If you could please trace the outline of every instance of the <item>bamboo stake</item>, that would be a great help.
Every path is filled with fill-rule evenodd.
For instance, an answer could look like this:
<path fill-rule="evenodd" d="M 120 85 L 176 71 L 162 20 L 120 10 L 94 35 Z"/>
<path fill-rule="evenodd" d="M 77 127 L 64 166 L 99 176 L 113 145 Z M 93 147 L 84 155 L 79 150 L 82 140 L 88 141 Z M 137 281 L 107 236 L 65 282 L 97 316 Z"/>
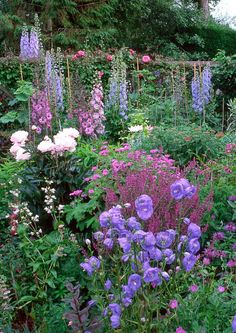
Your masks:
<path fill-rule="evenodd" d="M 19 65 L 20 69 L 20 73 L 21 81 L 23 81 L 24 80 L 23 75 L 22 64 L 20 63 Z"/>
<path fill-rule="evenodd" d="M 224 98 L 223 96 L 222 105 L 222 132 L 224 132 L 224 125 L 225 111 L 225 107 Z"/>

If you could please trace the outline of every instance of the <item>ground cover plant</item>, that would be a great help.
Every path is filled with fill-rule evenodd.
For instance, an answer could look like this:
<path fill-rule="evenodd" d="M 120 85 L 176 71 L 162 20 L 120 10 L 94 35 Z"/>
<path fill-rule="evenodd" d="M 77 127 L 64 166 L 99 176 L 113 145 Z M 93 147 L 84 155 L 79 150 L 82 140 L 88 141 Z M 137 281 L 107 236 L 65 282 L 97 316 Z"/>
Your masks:
<path fill-rule="evenodd" d="M 79 49 L 64 53 L 58 48 L 45 50 L 48 41 L 36 14 L 33 26 L 24 25 L 20 32 L 19 59 L 0 72 L 0 89 L 3 95 L 0 101 L 0 124 L 4 137 L 1 154 L 0 179 L 0 333 L 123 333 L 127 332 L 148 333 L 236 333 L 236 280 L 236 153 L 234 77 L 234 59 L 219 51 L 216 63 L 166 63 L 144 46 L 153 43 L 152 35 L 135 50 L 129 47 L 92 49 L 93 41 L 89 40 Z M 148 8 L 156 8 L 166 18 L 175 13 L 186 19 L 188 14 L 199 13 L 190 31 L 202 14 L 187 0 L 185 9 L 171 2 L 155 4 L 147 0 Z M 188 36 L 175 31 L 176 21 L 173 27 L 174 41 L 165 44 L 169 33 L 160 40 L 161 48 L 172 54 L 177 52 L 176 43 L 185 47 L 194 41 Z M 135 14 L 127 24 L 126 35 L 117 22 L 113 25 L 120 30 L 123 40 L 130 38 L 134 46 L 141 39 L 139 34 L 132 35 L 133 27 L 139 21 Z M 114 2 L 101 5 L 100 10 L 126 17 L 132 8 L 126 3 L 123 8 Z M 72 21 L 76 20 L 74 2 L 68 1 L 68 13 Z M 200 37 L 194 37 L 200 51 L 204 51 Z M 145 27 L 151 15 L 139 6 L 137 13 L 143 10 L 146 14 Z M 160 21 L 150 29 L 162 30 Z M 80 17 L 85 19 L 87 11 L 84 7 Z M 97 17 L 99 10 L 97 6 L 93 14 Z M 54 7 L 47 8 L 51 16 Z M 102 19 L 99 24 L 100 29 L 104 23 Z M 0 18 L 6 15 L 0 11 Z"/>

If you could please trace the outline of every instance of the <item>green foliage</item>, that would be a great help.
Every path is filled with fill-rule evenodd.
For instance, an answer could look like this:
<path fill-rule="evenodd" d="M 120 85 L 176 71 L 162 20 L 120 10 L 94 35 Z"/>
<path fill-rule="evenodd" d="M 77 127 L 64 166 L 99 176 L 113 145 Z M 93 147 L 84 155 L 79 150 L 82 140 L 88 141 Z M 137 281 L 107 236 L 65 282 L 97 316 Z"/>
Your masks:
<path fill-rule="evenodd" d="M 161 126 L 154 128 L 152 132 L 148 135 L 137 135 L 132 142 L 136 148 L 142 148 L 146 150 L 154 149 L 162 146 L 165 152 L 167 152 L 179 165 L 183 166 L 185 165 L 194 158 L 200 161 L 206 161 L 210 159 L 215 159 L 224 154 L 225 146 L 221 144 L 227 138 L 219 138 L 214 135 L 214 131 L 206 127 L 197 127 L 195 124 L 186 126 L 184 125 L 172 128 L 165 126 Z"/>

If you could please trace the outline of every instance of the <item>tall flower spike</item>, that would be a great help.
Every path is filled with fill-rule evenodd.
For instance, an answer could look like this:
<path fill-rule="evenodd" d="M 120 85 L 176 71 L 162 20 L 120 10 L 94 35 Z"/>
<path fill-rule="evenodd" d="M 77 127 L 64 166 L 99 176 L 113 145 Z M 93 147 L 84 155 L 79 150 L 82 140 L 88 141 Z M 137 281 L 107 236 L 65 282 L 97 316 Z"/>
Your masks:
<path fill-rule="evenodd" d="M 22 61 L 26 61 L 29 57 L 30 49 L 29 38 L 29 34 L 27 30 L 27 27 L 24 25 L 21 36 L 20 43 L 20 58 Z"/>
<path fill-rule="evenodd" d="M 30 33 L 30 43 L 29 41 L 30 47 L 30 52 L 29 56 L 30 60 L 36 60 L 40 58 L 40 48 L 38 35 L 35 29 L 33 27 Z"/>

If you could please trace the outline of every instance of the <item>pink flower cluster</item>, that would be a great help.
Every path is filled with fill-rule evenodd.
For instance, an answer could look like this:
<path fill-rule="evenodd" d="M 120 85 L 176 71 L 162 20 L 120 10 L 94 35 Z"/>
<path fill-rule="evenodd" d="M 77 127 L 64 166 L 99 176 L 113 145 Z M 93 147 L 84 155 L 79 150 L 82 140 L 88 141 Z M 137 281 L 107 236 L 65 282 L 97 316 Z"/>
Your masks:
<path fill-rule="evenodd" d="M 31 98 L 32 111 L 31 116 L 32 125 L 37 126 L 36 131 L 37 133 L 41 133 L 44 128 L 50 128 L 51 126 L 52 114 L 50 110 L 50 105 L 48 101 L 46 90 L 42 90 L 33 94 Z"/>
<path fill-rule="evenodd" d="M 230 144 L 226 144 L 225 154 L 226 153 L 227 154 L 236 153 L 236 144 L 234 143 L 228 143 Z"/>
<path fill-rule="evenodd" d="M 48 137 L 46 136 L 43 141 L 41 141 L 37 148 L 41 153 L 49 152 L 54 155 L 56 154 L 58 155 L 62 155 L 65 151 L 74 152 L 75 150 L 77 145 L 76 138 L 80 137 L 79 136 L 79 132 L 76 129 L 72 128 L 66 128 L 54 135 L 53 140 L 53 141 Z"/>
<path fill-rule="evenodd" d="M 96 137 L 104 133 L 104 127 L 103 122 L 105 119 L 104 113 L 103 94 L 103 88 L 101 82 L 97 82 L 99 83 L 94 84 L 93 89 L 91 94 L 92 96 L 90 103 L 90 107 L 89 111 L 83 111 L 79 112 L 78 116 L 79 118 L 80 126 L 79 130 L 82 136 L 83 135 L 92 137 Z"/>
<path fill-rule="evenodd" d="M 26 142 L 28 139 L 28 132 L 24 131 L 18 131 L 14 133 L 13 133 L 10 139 L 10 140 L 13 144 L 11 148 L 10 147 L 10 152 L 14 157 L 16 160 L 17 161 L 26 160 L 30 159 L 31 156 L 29 152 L 26 151 L 25 146 Z"/>

